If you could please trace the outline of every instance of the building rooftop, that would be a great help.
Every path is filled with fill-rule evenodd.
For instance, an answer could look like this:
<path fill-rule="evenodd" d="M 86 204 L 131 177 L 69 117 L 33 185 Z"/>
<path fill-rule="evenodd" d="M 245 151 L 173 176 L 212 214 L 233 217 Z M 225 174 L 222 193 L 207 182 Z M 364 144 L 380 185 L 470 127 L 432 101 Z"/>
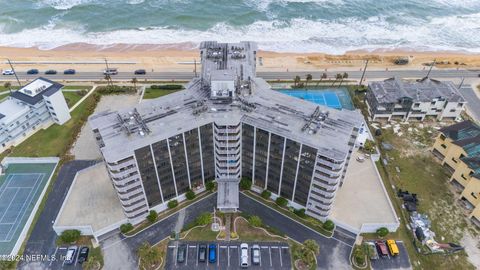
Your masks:
<path fill-rule="evenodd" d="M 15 100 L 11 98 L 9 98 L 0 103 L 0 123 L 3 124 L 7 125 L 11 122 L 30 110 L 29 109 L 28 107 Z"/>
<path fill-rule="evenodd" d="M 446 136 L 454 141 L 461 140 L 479 136 L 480 134 L 480 126 L 476 124 L 469 120 L 445 127 L 439 130 Z"/>
<path fill-rule="evenodd" d="M 397 77 L 394 77 L 383 81 L 369 83 L 369 87 L 379 103 L 394 103 L 403 98 L 408 98 L 413 100 L 413 102 L 428 102 L 434 99 L 441 99 L 453 102 L 463 102 L 465 101 L 458 89 L 451 81 L 440 81 L 429 78 L 423 78 L 422 80 L 414 81 L 409 81 L 403 80 Z"/>
<path fill-rule="evenodd" d="M 40 77 L 19 89 L 11 94 L 11 98 L 12 97 L 32 105 L 36 104 L 42 100 L 43 100 L 43 96 L 49 96 L 55 93 L 60 90 L 64 86 L 60 84 L 42 77 Z"/>
<path fill-rule="evenodd" d="M 251 62 L 254 57 L 253 52 L 249 48 L 255 48 L 251 43 L 245 43 L 245 58 L 241 58 L 244 63 L 231 69 L 238 75 L 238 68 L 242 69 L 242 74 L 252 74 L 245 78 L 245 84 L 237 85 L 235 96 L 225 99 L 210 99 L 210 89 L 205 77 L 195 78 L 187 85 L 186 90 L 179 91 L 153 100 L 143 102 L 134 107 L 114 112 L 103 112 L 90 117 L 89 122 L 92 129 L 98 129 L 105 145 L 101 150 L 106 159 L 113 161 L 133 155 L 133 150 L 200 126 L 214 122 L 221 125 L 236 124 L 240 121 L 300 142 L 321 150 L 323 154 L 330 158 L 338 160 L 344 159 L 348 153 L 352 130 L 361 126 L 363 119 L 360 113 L 355 111 L 333 109 L 289 96 L 273 90 L 263 79 L 254 77 L 255 71 L 255 62 Z M 213 63 L 202 57 L 202 68 L 213 70 Z M 239 46 L 237 43 L 233 45 L 223 45 L 228 48 Z M 204 55 L 206 46 L 203 42 L 201 47 Z M 203 76 L 208 76 L 202 71 Z"/>

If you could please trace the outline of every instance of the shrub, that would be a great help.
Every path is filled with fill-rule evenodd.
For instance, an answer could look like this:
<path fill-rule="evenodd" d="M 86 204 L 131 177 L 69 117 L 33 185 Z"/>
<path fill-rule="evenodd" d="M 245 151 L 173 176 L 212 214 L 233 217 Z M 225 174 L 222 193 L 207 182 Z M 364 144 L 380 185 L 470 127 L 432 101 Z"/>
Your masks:
<path fill-rule="evenodd" d="M 123 224 L 120 226 L 120 230 L 122 233 L 126 233 L 132 230 L 133 230 L 134 227 L 133 226 L 131 223 L 124 223 L 126 224 Z"/>
<path fill-rule="evenodd" d="M 335 225 L 333 221 L 329 220 L 327 220 L 323 225 L 322 227 L 324 227 L 322 228 L 328 231 L 332 231 L 335 227 Z"/>
<path fill-rule="evenodd" d="M 108 85 L 110 86 L 101 86 L 97 87 L 96 92 L 102 95 L 119 94 L 132 94 L 136 93 L 136 89 L 134 87 L 128 86 Z"/>
<path fill-rule="evenodd" d="M 306 218 L 308 216 L 305 213 L 305 209 L 301 208 L 303 209 L 294 209 L 293 213 L 294 211 L 294 215 L 295 214 L 300 217 L 302 218 Z"/>
<path fill-rule="evenodd" d="M 316 255 L 318 255 L 320 253 L 320 249 L 318 244 L 315 240 L 311 239 L 308 239 L 303 242 L 303 243 L 306 249 L 310 250 L 311 251 Z"/>
<path fill-rule="evenodd" d="M 378 229 L 377 228 L 376 234 L 380 237 L 386 237 L 384 236 L 388 235 L 389 231 L 386 227 L 382 227 Z"/>
<path fill-rule="evenodd" d="M 235 239 L 239 236 L 238 235 L 237 233 L 232 231 L 230 234 L 230 237 L 234 239 Z"/>
<path fill-rule="evenodd" d="M 283 207 L 287 206 L 288 202 L 287 199 L 286 199 L 282 197 L 278 197 L 276 200 L 276 204 L 281 207 Z"/>
<path fill-rule="evenodd" d="M 189 189 L 186 193 L 186 198 L 189 200 L 193 200 L 196 196 L 196 195 L 193 191 Z"/>
<path fill-rule="evenodd" d="M 257 227 L 261 227 L 263 223 L 260 217 L 256 216 L 250 216 L 248 220 L 248 221 L 252 226 Z"/>
<path fill-rule="evenodd" d="M 78 230 L 74 230 L 76 229 L 72 230 L 66 230 L 61 233 L 60 238 L 63 242 L 67 243 L 71 243 L 75 242 L 80 238 L 81 234 L 82 233 Z"/>
<path fill-rule="evenodd" d="M 366 152 L 370 153 L 374 153 L 375 151 L 375 142 L 371 140 L 368 140 L 368 138 L 365 142 L 364 147 L 363 147 Z"/>
<path fill-rule="evenodd" d="M 150 87 L 151 89 L 155 89 L 172 90 L 180 90 L 184 88 L 182 85 L 174 84 L 167 84 L 163 85 L 151 85 Z"/>
<path fill-rule="evenodd" d="M 201 214 L 196 218 L 195 223 L 197 226 L 202 225 L 206 225 L 212 222 L 212 217 L 210 213 L 206 212 L 205 212 Z"/>
<path fill-rule="evenodd" d="M 363 266 L 365 263 L 365 255 L 362 248 L 360 246 L 356 246 L 353 252 L 353 254 L 355 261 L 359 266 Z"/>
<path fill-rule="evenodd" d="M 246 178 L 242 178 L 239 185 L 242 190 L 250 190 L 252 185 L 252 181 L 250 179 Z"/>
<path fill-rule="evenodd" d="M 262 190 L 261 197 L 265 199 L 269 199 L 271 196 L 271 192 L 267 190 L 264 190 L 263 192 Z"/>
<path fill-rule="evenodd" d="M 147 216 L 148 217 L 146 217 L 149 222 L 152 223 L 156 221 L 158 217 L 158 213 L 156 211 L 152 210 L 151 210 Z"/>
<path fill-rule="evenodd" d="M 206 189 L 209 191 L 213 191 L 215 188 L 215 183 L 212 181 L 210 181 L 205 184 L 206 185 Z"/>
<path fill-rule="evenodd" d="M 178 205 L 178 201 L 176 200 L 173 200 L 169 201 L 167 205 L 169 209 L 170 208 L 171 209 L 177 207 Z"/>

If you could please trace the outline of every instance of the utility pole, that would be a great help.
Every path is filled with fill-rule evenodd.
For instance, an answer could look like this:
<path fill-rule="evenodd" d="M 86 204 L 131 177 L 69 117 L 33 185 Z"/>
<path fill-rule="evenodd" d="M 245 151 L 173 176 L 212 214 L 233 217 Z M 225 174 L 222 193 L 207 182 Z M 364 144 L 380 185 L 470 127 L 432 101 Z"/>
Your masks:
<path fill-rule="evenodd" d="M 460 84 L 458 87 L 459 90 L 463 85 L 464 81 L 464 77 L 463 76 Z"/>
<path fill-rule="evenodd" d="M 11 59 L 7 59 L 8 62 L 11 68 L 11 69 L 13 72 L 19 86 L 21 88 L 22 86 L 17 75 L 15 70 L 10 60 Z"/>
<path fill-rule="evenodd" d="M 194 77 L 197 77 L 197 66 L 196 59 L 194 59 Z"/>
<path fill-rule="evenodd" d="M 436 63 L 436 59 L 435 58 L 431 66 L 430 67 L 430 68 L 425 78 L 429 78 L 429 76 L 432 70 Z"/>
<path fill-rule="evenodd" d="M 369 60 L 367 59 L 365 63 L 365 64 L 362 74 L 361 79 L 359 83 L 359 86 L 361 86 L 364 78 L 365 74 L 368 64 Z"/>
<path fill-rule="evenodd" d="M 107 84 L 108 86 L 112 86 L 113 84 L 111 80 L 111 77 L 109 73 L 109 68 L 107 58 L 104 59 L 106 67 L 105 79 L 107 80 Z"/>

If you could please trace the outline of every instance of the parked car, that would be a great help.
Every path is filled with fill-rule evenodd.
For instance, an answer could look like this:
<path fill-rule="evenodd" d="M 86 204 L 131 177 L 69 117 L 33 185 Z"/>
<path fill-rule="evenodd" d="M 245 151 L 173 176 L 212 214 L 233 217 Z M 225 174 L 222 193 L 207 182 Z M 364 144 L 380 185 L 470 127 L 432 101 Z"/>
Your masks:
<path fill-rule="evenodd" d="M 359 162 L 362 163 L 365 161 L 365 158 L 361 156 L 359 156 L 355 159 Z"/>
<path fill-rule="evenodd" d="M 146 74 L 146 70 L 144 69 L 137 69 L 139 70 L 135 70 L 134 74 L 137 75 L 145 75 Z"/>
<path fill-rule="evenodd" d="M 199 244 L 198 258 L 199 262 L 204 262 L 206 261 L 207 247 L 206 245 L 202 244 L 200 246 Z"/>
<path fill-rule="evenodd" d="M 79 252 L 78 259 L 77 258 L 78 263 L 82 264 L 83 262 L 87 261 L 89 252 L 89 248 L 84 246 L 84 247 L 81 248 Z"/>
<path fill-rule="evenodd" d="M 63 74 L 68 75 L 73 75 L 77 72 L 73 69 L 66 69 L 68 70 L 64 70 Z"/>
<path fill-rule="evenodd" d="M 388 250 L 386 245 L 384 241 L 379 240 L 378 239 L 375 243 L 376 246 L 379 254 L 381 256 L 388 256 Z"/>
<path fill-rule="evenodd" d="M 68 248 L 65 258 L 65 264 L 72 265 L 70 264 L 74 264 L 76 256 L 76 255 L 78 248 L 77 246 L 72 246 Z"/>
<path fill-rule="evenodd" d="M 117 68 L 107 68 L 109 69 L 105 69 L 103 73 L 105 75 L 117 75 L 118 73 L 118 72 Z"/>
<path fill-rule="evenodd" d="M 12 70 L 4 70 L 2 73 L 2 75 L 13 75 L 16 73 Z"/>
<path fill-rule="evenodd" d="M 399 250 L 395 240 L 389 239 L 388 241 L 387 239 L 387 244 L 391 255 L 394 256 L 400 255 L 399 254 Z"/>
<path fill-rule="evenodd" d="M 260 263 L 260 246 L 256 244 L 254 244 L 251 249 L 252 263 L 252 264 L 256 265 L 259 265 Z"/>
<path fill-rule="evenodd" d="M 216 244 L 210 244 L 209 247 L 209 255 L 208 257 L 209 263 L 215 263 L 217 258 L 216 259 L 217 255 L 217 248 Z"/>
<path fill-rule="evenodd" d="M 187 246 L 186 244 L 182 244 L 178 246 L 177 253 L 177 261 L 178 263 L 182 263 L 184 262 L 186 257 L 186 252 Z"/>
<path fill-rule="evenodd" d="M 40 73 L 39 72 L 39 70 L 37 69 L 31 69 L 27 71 L 27 74 L 32 75 Z"/>
<path fill-rule="evenodd" d="M 248 244 L 244 243 L 243 242 L 240 246 L 241 252 L 240 264 L 242 268 L 247 268 L 249 266 L 248 261 Z"/>
<path fill-rule="evenodd" d="M 368 246 L 368 254 L 371 260 L 375 260 L 379 259 L 379 257 L 378 252 L 374 243 L 370 242 L 366 242 L 366 243 Z"/>
<path fill-rule="evenodd" d="M 57 74 L 57 71 L 55 70 L 49 70 L 45 71 L 45 74 L 49 75 L 53 75 Z"/>

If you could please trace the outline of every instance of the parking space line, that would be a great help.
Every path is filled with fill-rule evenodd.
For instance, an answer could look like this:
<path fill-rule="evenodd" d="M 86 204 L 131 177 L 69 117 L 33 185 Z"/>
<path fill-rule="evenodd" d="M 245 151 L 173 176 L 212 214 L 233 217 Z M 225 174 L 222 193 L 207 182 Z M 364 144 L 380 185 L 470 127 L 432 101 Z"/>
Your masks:
<path fill-rule="evenodd" d="M 174 265 L 177 266 L 177 260 L 176 259 L 177 255 L 176 255 L 178 251 L 178 242 L 175 246 L 177 247 L 174 249 L 174 259 L 173 257 L 174 261 Z"/>
<path fill-rule="evenodd" d="M 189 248 L 196 248 L 196 246 L 191 246 L 190 244 Z"/>
<path fill-rule="evenodd" d="M 236 246 L 230 246 L 230 248 L 239 248 Z"/>
<path fill-rule="evenodd" d="M 227 265 L 229 268 L 230 264 L 230 251 L 229 253 L 230 249 L 229 247 L 227 250 Z"/>
<path fill-rule="evenodd" d="M 195 258 L 196 256 L 195 262 L 196 260 L 196 266 L 198 266 L 199 260 L 199 255 L 198 257 L 199 253 L 199 244 L 198 244 L 194 247 L 198 248 L 196 249 L 197 251 L 196 255 Z M 207 253 L 209 252 L 206 252 L 205 255 L 205 259 L 207 259 L 206 256 L 207 258 Z"/>
<path fill-rule="evenodd" d="M 283 267 L 283 264 L 282 253 L 281 249 L 279 249 L 280 261 L 280 266 Z"/>
<path fill-rule="evenodd" d="M 283 246 L 280 248 L 284 249 L 288 249 L 290 247 L 286 246 Z"/>
<path fill-rule="evenodd" d="M 277 246 L 271 246 L 271 248 L 275 249 L 279 249 L 278 248 Z"/>
<path fill-rule="evenodd" d="M 217 254 L 217 266 L 219 266 L 220 256 L 220 249 L 218 249 Z"/>
<path fill-rule="evenodd" d="M 227 246 L 220 246 L 220 248 L 227 248 Z"/>
<path fill-rule="evenodd" d="M 57 250 L 58 252 L 59 248 L 57 246 L 53 255 L 54 258 L 56 258 Z M 53 262 L 53 260 L 50 260 L 49 266 L 51 266 Z"/>
<path fill-rule="evenodd" d="M 272 266 L 272 261 L 271 250 L 269 246 L 269 252 L 270 262 L 270 266 Z"/>
<path fill-rule="evenodd" d="M 175 246 L 168 246 L 168 248 L 175 248 Z"/>
<path fill-rule="evenodd" d="M 188 264 L 188 254 L 189 250 L 187 247 L 186 251 L 185 266 L 189 265 Z"/>
<path fill-rule="evenodd" d="M 268 249 L 270 247 L 266 246 L 261 246 L 262 249 Z"/>

